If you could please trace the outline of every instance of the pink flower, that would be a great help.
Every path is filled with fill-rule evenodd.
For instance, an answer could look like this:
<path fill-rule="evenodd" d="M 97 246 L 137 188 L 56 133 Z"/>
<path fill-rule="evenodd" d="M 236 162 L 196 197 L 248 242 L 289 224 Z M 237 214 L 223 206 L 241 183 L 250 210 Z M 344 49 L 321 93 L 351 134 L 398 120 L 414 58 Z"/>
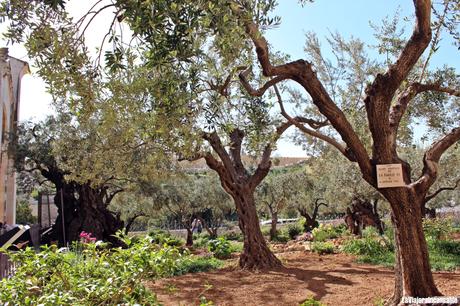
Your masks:
<path fill-rule="evenodd" d="M 79 236 L 81 241 L 81 242 L 86 243 L 91 243 L 96 241 L 96 239 L 95 237 L 91 237 L 91 233 L 87 233 L 83 231 L 82 231 Z"/>

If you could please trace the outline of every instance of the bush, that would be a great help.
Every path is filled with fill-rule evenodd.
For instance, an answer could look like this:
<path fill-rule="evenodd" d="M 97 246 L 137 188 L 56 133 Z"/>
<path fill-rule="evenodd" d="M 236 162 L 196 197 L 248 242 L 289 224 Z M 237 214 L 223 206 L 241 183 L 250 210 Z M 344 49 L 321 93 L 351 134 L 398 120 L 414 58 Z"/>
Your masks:
<path fill-rule="evenodd" d="M 439 240 L 439 239 L 444 240 L 448 238 L 454 231 L 452 220 L 448 218 L 441 218 L 429 219 L 425 218 L 423 221 L 423 227 L 425 235 L 428 239 Z"/>
<path fill-rule="evenodd" d="M 184 241 L 181 239 L 177 237 L 172 236 L 170 233 L 162 230 L 153 230 L 148 233 L 148 235 L 153 243 L 160 245 L 172 246 L 176 246 L 178 247 L 184 245 Z"/>
<path fill-rule="evenodd" d="M 430 254 L 430 262 L 433 270 L 440 271 L 438 270 L 447 271 L 455 271 L 460 265 L 460 242 L 456 241 L 432 240 L 428 240 L 428 246 Z"/>
<path fill-rule="evenodd" d="M 330 242 L 313 242 L 312 245 L 312 251 L 317 253 L 321 255 L 326 254 L 330 254 L 334 253 L 334 244 Z"/>
<path fill-rule="evenodd" d="M 33 224 L 37 222 L 37 217 L 32 215 L 32 211 L 27 200 L 22 200 L 17 203 L 16 210 L 16 223 L 19 224 Z"/>
<path fill-rule="evenodd" d="M 209 236 L 201 236 L 201 235 L 194 239 L 193 246 L 196 248 L 207 248 L 209 241 Z"/>
<path fill-rule="evenodd" d="M 209 251 L 213 253 L 213 255 L 217 258 L 224 259 L 229 257 L 231 253 L 231 246 L 229 241 L 223 237 L 220 237 L 214 240 L 210 240 L 208 244 Z"/>
<path fill-rule="evenodd" d="M 235 241 L 243 241 L 243 236 L 241 232 L 236 230 L 231 230 L 226 232 L 222 235 L 225 239 Z"/>
<path fill-rule="evenodd" d="M 391 253 L 393 250 L 393 245 L 390 244 L 388 240 L 383 237 L 370 235 L 366 236 L 363 235 L 363 238 L 353 238 L 345 241 L 342 246 L 342 250 L 346 253 L 357 255 L 376 256 L 381 256 L 389 252 Z"/>
<path fill-rule="evenodd" d="M 299 305 L 302 306 L 323 306 L 326 304 L 324 304 L 319 301 L 318 301 L 312 297 L 307 298 L 302 304 Z"/>
<path fill-rule="evenodd" d="M 179 265 L 178 270 L 174 275 L 180 275 L 188 273 L 206 272 L 207 271 L 219 268 L 224 264 L 219 260 L 213 257 L 190 256 L 181 261 Z"/>
<path fill-rule="evenodd" d="M 243 248 L 243 243 L 238 241 L 230 241 L 230 252 L 233 253 L 238 252 L 242 252 Z"/>
<path fill-rule="evenodd" d="M 205 271 L 219 267 L 222 263 L 214 258 L 200 258 L 180 251 L 175 247 L 165 245 L 159 246 L 150 235 L 135 241 L 127 237 L 120 237 L 129 248 L 106 249 L 103 243 L 75 243 L 70 250 L 63 248 L 59 249 L 55 246 L 44 246 L 38 254 L 31 248 L 8 255 L 14 262 L 19 263 L 15 275 L 0 282 L 0 305 L 11 303 L 19 305 L 158 305 L 155 295 L 143 286 L 142 280 L 159 278 L 191 272 Z"/>
<path fill-rule="evenodd" d="M 286 232 L 282 231 L 277 231 L 275 237 L 273 237 L 272 241 L 274 242 L 283 243 L 287 243 L 290 239 L 290 238 Z"/>
<path fill-rule="evenodd" d="M 288 236 L 289 236 L 291 240 L 296 238 L 301 232 L 302 234 L 302 228 L 297 224 L 290 224 L 289 226 L 288 224 L 287 230 Z"/>
<path fill-rule="evenodd" d="M 337 229 L 331 225 L 327 225 L 321 224 L 316 228 L 312 231 L 314 241 L 319 241 L 319 242 L 328 240 L 329 239 L 337 238 L 343 234 L 342 228 L 338 227 L 337 228 Z"/>

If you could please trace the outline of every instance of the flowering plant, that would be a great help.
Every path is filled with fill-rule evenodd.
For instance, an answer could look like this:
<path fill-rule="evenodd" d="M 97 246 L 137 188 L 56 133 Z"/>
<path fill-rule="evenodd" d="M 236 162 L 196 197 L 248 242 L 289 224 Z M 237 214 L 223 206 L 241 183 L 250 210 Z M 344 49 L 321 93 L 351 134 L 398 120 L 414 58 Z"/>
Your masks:
<path fill-rule="evenodd" d="M 79 236 L 82 243 L 92 243 L 96 242 L 96 238 L 91 236 L 91 233 L 88 233 L 84 231 L 82 231 Z"/>

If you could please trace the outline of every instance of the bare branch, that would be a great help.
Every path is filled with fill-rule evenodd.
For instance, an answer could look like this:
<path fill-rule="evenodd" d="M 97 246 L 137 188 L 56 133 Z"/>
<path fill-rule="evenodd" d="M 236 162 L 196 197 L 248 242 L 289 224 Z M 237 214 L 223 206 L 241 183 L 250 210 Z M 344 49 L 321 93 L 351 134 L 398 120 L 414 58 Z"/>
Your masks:
<path fill-rule="evenodd" d="M 253 190 L 259 185 L 266 176 L 270 170 L 271 166 L 271 160 L 270 160 L 272 149 L 272 148 L 270 144 L 265 147 L 265 148 L 260 161 L 256 170 L 249 180 L 249 189 L 250 187 L 252 191 Z"/>
<path fill-rule="evenodd" d="M 100 66 L 100 60 L 102 55 L 103 47 L 105 43 L 105 41 L 112 31 L 114 25 L 120 11 L 118 11 L 113 15 L 115 15 L 107 32 L 104 36 L 100 45 L 98 54 L 96 62 L 96 66 Z"/>
<path fill-rule="evenodd" d="M 442 187 L 437 190 L 431 194 L 427 195 L 425 198 L 425 203 L 426 203 L 434 198 L 440 193 L 444 191 L 453 190 L 454 190 L 459 187 L 460 183 L 460 177 L 455 183 L 455 185 L 451 187 Z"/>
<path fill-rule="evenodd" d="M 223 165 L 230 175 L 233 180 L 235 179 L 236 175 L 235 167 L 234 167 L 229 155 L 216 132 L 211 132 L 213 133 L 203 133 L 203 139 L 205 139 L 211 145 L 213 149 L 217 154 L 222 162 Z"/>
<path fill-rule="evenodd" d="M 208 152 L 204 157 L 207 165 L 209 166 L 209 168 L 217 172 L 219 176 L 221 183 L 221 185 L 226 192 L 230 194 L 233 194 L 233 184 L 231 179 L 228 175 L 226 170 L 223 164 L 215 158 L 212 154 Z"/>
<path fill-rule="evenodd" d="M 349 149 L 338 142 L 334 139 L 317 131 L 308 128 L 300 123 L 309 123 L 308 118 L 306 121 L 301 117 L 297 117 L 293 118 L 286 112 L 281 96 L 276 86 L 275 87 L 276 94 L 278 98 L 278 103 L 280 107 L 281 113 L 288 121 L 290 123 L 295 126 L 304 133 L 308 135 L 322 140 L 328 143 L 336 148 L 346 157 L 351 161 L 356 161 L 355 157 L 354 157 Z"/>
<path fill-rule="evenodd" d="M 76 23 L 77 27 L 79 27 L 90 14 L 94 14 L 97 12 L 92 10 L 94 9 L 94 8 L 104 0 L 99 0 L 81 17 Z"/>
<path fill-rule="evenodd" d="M 92 22 L 96 17 L 96 16 L 104 10 L 111 7 L 115 7 L 115 4 L 113 3 L 111 4 L 109 4 L 102 7 L 100 9 L 93 13 L 93 15 L 88 22 L 80 34 L 80 35 L 78 38 L 79 42 L 81 40 L 85 33 L 88 28 Z"/>
<path fill-rule="evenodd" d="M 179 155 L 177 159 L 179 162 L 182 161 L 187 161 L 191 162 L 196 161 L 200 159 L 205 158 L 205 155 L 207 155 L 203 152 L 198 152 L 194 154 L 194 155 L 186 157 L 181 155 Z"/>
<path fill-rule="evenodd" d="M 252 71 L 251 67 L 250 67 L 244 71 L 240 72 L 239 77 L 241 83 L 248 93 L 253 96 L 260 97 L 271 87 L 279 83 L 280 82 L 289 78 L 288 76 L 278 76 L 266 82 L 261 88 L 257 89 L 255 89 L 252 87 L 247 79 L 248 74 Z"/>
<path fill-rule="evenodd" d="M 391 98 L 404 80 L 406 79 L 410 71 L 428 46 L 431 40 L 431 1 L 427 0 L 414 0 L 416 23 L 412 34 L 405 46 L 396 62 L 390 66 L 386 73 L 377 77 L 367 90 L 368 95 L 379 94 L 389 98 L 385 103 L 391 103 Z M 387 109 L 387 105 L 382 105 L 383 108 Z"/>
<path fill-rule="evenodd" d="M 116 190 L 108 195 L 105 202 L 106 205 L 110 204 L 113 199 L 117 194 L 125 191 L 125 189 L 121 188 L 117 190 Z"/>
<path fill-rule="evenodd" d="M 241 156 L 242 142 L 245 135 L 243 131 L 239 129 L 234 129 L 230 134 L 230 139 L 231 141 L 229 150 L 230 152 L 231 157 L 235 166 L 235 169 L 238 174 L 238 175 L 242 175 L 246 174 L 246 169 L 245 169 L 241 159 Z"/>

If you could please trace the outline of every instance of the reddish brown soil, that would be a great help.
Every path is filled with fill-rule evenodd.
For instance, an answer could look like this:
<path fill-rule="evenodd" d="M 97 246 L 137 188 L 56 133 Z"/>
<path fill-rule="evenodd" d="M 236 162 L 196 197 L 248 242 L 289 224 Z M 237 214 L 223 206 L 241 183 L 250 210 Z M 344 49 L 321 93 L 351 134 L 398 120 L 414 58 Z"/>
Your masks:
<path fill-rule="evenodd" d="M 157 293 L 159 300 L 166 305 L 199 305 L 199 297 L 203 295 L 217 305 L 278 305 L 282 306 L 298 305 L 311 296 L 327 305 L 374 305 L 375 301 L 390 296 L 394 285 L 392 271 L 381 267 L 355 263 L 352 256 L 341 254 L 319 256 L 319 255 L 301 251 L 278 254 L 286 267 L 275 271 L 252 273 L 229 267 L 211 272 L 191 274 L 162 280 L 148 284 L 150 289 Z M 455 296 L 460 294 L 460 270 L 455 273 L 435 273 L 436 282 L 441 291 L 448 296 Z"/>

